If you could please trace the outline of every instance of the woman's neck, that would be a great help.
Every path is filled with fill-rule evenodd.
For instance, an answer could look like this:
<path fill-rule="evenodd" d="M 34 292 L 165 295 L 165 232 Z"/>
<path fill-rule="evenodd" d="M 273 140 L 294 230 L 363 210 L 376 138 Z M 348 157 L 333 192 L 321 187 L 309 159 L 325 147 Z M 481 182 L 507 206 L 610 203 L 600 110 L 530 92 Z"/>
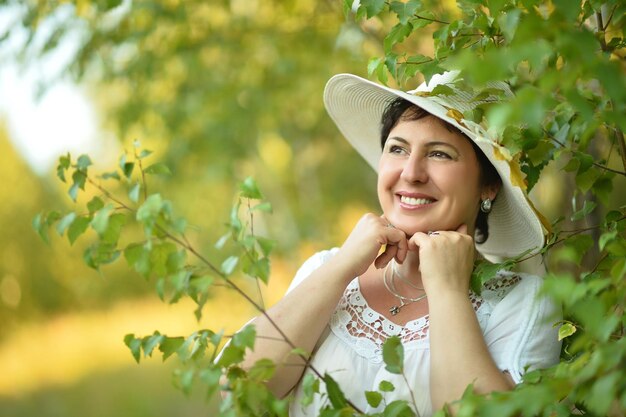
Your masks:
<path fill-rule="evenodd" d="M 419 269 L 420 264 L 419 259 L 419 254 L 415 252 L 408 252 L 407 256 L 402 264 L 400 264 L 396 261 L 391 261 L 396 263 L 391 266 L 395 268 L 397 273 L 412 284 L 417 286 L 422 287 L 421 273 Z"/>

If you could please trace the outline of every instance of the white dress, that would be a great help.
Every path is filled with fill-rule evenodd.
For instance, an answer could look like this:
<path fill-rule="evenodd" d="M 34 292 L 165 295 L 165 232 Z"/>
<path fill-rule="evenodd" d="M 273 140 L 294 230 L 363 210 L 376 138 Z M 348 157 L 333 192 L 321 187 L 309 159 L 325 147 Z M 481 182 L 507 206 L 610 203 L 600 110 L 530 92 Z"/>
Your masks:
<path fill-rule="evenodd" d="M 376 311 L 370 308 L 360 291 L 358 279 L 356 277 L 347 287 L 325 331 L 316 345 L 311 364 L 322 374 L 328 373 L 336 380 L 348 399 L 366 413 L 381 412 L 384 404 L 399 399 L 410 400 L 410 392 L 402 376 L 386 372 L 382 357 L 382 345 L 388 336 L 396 335 L 402 339 L 405 355 L 404 369 L 421 417 L 432 415 L 429 387 L 430 356 L 428 315 L 409 322 L 404 326 L 396 325 Z M 518 384 L 524 371 L 551 366 L 559 361 L 560 343 L 557 339 L 557 329 L 552 326 L 560 317 L 560 311 L 549 299 L 536 297 L 542 281 L 536 276 L 502 271 L 485 285 L 480 296 L 470 292 L 470 297 L 489 350 L 497 366 L 503 371 L 507 371 Z M 316 417 L 319 411 L 328 401 L 321 382 L 319 395 L 315 395 L 313 402 L 307 406 L 302 406 L 303 389 L 300 385 L 295 388 L 295 397 L 290 408 L 290 417 Z M 302 265 L 290 286 L 288 292 L 300 283 L 336 253 L 338 249 L 316 253 Z M 364 395 L 364 391 L 377 391 L 382 380 L 390 381 L 395 387 L 394 391 L 384 393 L 384 400 L 376 410 L 369 406 Z"/>

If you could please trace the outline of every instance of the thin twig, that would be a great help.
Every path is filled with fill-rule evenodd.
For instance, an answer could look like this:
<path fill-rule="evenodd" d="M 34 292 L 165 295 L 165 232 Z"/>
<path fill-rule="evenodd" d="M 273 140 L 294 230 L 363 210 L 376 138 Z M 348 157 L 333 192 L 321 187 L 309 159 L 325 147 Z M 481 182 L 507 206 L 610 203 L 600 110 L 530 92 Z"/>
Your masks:
<path fill-rule="evenodd" d="M 601 11 L 599 11 L 595 13 L 597 22 L 597 33 L 599 36 L 600 45 L 603 52 L 607 52 L 607 47 L 604 30 L 604 27 L 602 19 L 602 15 Z"/>
<path fill-rule="evenodd" d="M 447 25 L 451 24 L 448 22 L 432 18 L 428 18 L 415 14 L 414 16 L 419 19 L 428 21 L 435 22 Z"/>
<path fill-rule="evenodd" d="M 570 230 L 563 230 L 559 233 L 570 233 L 566 238 L 559 239 L 545 246 L 542 250 L 538 252 L 528 256 L 514 261 L 514 263 L 520 263 L 524 261 L 528 260 L 540 254 L 542 254 L 549 249 L 559 244 L 572 237 L 585 232 L 592 230 L 599 229 L 603 225 L 597 225 L 593 226 L 580 229 Z M 619 222 L 626 219 L 626 216 L 622 216 L 614 222 Z"/>
<path fill-rule="evenodd" d="M 251 207 L 250 198 L 247 199 L 247 204 L 248 210 L 250 217 L 250 233 L 253 238 L 254 236 L 254 217 L 253 212 Z M 259 279 L 255 279 L 256 284 L 260 301 L 260 305 L 265 309 L 265 305 L 261 287 L 260 284 Z"/>
<path fill-rule="evenodd" d="M 414 407 L 414 411 L 415 411 L 417 417 L 421 417 L 420 416 L 416 402 L 414 393 L 403 370 L 402 370 L 401 374 L 407 387 L 409 390 L 411 396 L 411 400 Z"/>
<path fill-rule="evenodd" d="M 625 170 L 626 170 L 626 143 L 624 137 L 624 135 L 621 129 L 616 127 L 615 130 L 615 137 L 618 144 L 623 165 Z"/>
<path fill-rule="evenodd" d="M 592 165 L 600 169 L 620 175 L 626 176 L 626 171 L 621 171 L 592 161 Z M 548 132 L 544 128 L 544 133 L 548 139 L 559 145 L 563 149 L 573 153 L 574 151 L 558 140 Z M 626 146 L 624 143 L 623 133 L 622 132 L 621 141 L 617 138 L 617 134 L 618 129 L 616 129 L 616 138 L 620 146 L 625 146 L 624 150 L 621 152 L 622 156 L 622 161 L 626 170 L 626 161 L 624 155 L 626 155 Z M 621 131 L 618 132 L 621 133 Z"/>
<path fill-rule="evenodd" d="M 120 208 L 121 208 L 134 212 L 134 210 L 120 200 L 118 199 L 100 185 L 93 181 L 91 178 L 87 177 L 87 181 L 94 186 L 106 196 L 106 197 L 115 202 L 121 206 Z"/>
<path fill-rule="evenodd" d="M 136 150 L 135 151 L 135 157 L 138 163 L 141 174 L 143 186 L 144 202 L 147 198 L 148 194 L 147 184 L 141 158 L 138 157 Z"/>

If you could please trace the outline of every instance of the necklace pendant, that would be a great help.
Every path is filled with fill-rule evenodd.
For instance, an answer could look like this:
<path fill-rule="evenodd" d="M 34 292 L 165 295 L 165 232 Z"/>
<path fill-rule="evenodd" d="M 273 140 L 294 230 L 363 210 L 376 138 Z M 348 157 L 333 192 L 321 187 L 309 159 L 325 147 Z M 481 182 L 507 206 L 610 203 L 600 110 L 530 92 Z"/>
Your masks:
<path fill-rule="evenodd" d="M 390 308 L 389 311 L 393 316 L 397 315 L 400 311 L 400 307 L 398 306 L 394 306 Z"/>

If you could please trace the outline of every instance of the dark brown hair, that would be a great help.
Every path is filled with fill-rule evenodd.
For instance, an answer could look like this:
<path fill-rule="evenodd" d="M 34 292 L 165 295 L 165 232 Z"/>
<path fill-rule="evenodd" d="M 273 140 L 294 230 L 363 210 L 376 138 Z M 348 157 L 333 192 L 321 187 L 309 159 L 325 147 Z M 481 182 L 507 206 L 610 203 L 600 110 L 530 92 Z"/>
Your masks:
<path fill-rule="evenodd" d="M 383 148 L 392 129 L 397 125 L 400 120 L 405 121 L 413 121 L 421 119 L 430 115 L 430 113 L 410 102 L 400 97 L 398 97 L 390 102 L 383 113 L 381 121 L 381 136 L 380 138 L 381 148 Z M 496 170 L 482 151 L 474 142 L 456 127 L 443 120 L 439 119 L 449 131 L 460 134 L 467 139 L 472 146 L 476 155 L 480 169 L 480 175 L 479 179 L 482 186 L 496 186 L 501 184 L 501 180 Z M 474 238 L 476 243 L 483 243 L 487 240 L 489 235 L 488 220 L 488 213 L 479 210 L 476 220 L 475 229 L 476 229 Z"/>

